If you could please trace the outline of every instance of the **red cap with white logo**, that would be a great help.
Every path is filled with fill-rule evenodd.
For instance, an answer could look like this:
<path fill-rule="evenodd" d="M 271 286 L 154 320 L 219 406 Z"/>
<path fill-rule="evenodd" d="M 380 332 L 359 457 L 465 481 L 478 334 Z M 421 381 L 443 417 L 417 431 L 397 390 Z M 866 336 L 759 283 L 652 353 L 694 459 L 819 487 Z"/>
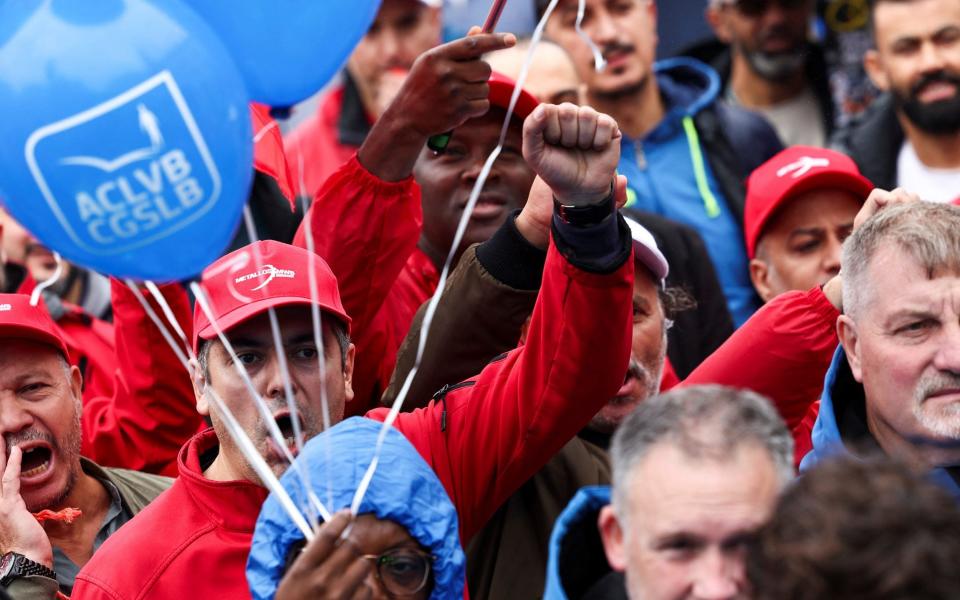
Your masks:
<path fill-rule="evenodd" d="M 60 336 L 58 328 L 49 315 L 42 301 L 36 306 L 31 305 L 29 295 L 23 294 L 0 294 L 0 340 L 19 339 L 34 341 L 52 346 L 66 357 L 69 355 L 65 342 Z"/>
<path fill-rule="evenodd" d="M 336 278 L 324 260 L 318 255 L 311 256 L 307 250 L 275 241 L 267 240 L 253 243 L 224 256 L 205 269 L 202 276 L 202 284 L 217 324 L 225 331 L 273 307 L 292 305 L 311 305 L 314 301 L 311 297 L 309 272 L 312 263 L 317 289 L 316 302 L 322 311 L 340 320 L 348 329 L 351 321 L 342 306 Z M 194 350 L 198 350 L 198 339 L 210 340 L 216 337 L 216 331 L 197 302 L 194 312 Z"/>
<path fill-rule="evenodd" d="M 841 153 L 826 149 L 806 146 L 793 146 L 780 152 L 752 172 L 747 182 L 744 222 L 744 228 L 748 258 L 754 258 L 757 243 L 764 228 L 778 208 L 790 199 L 802 193 L 817 189 L 830 188 L 846 190 L 865 201 L 875 186 L 862 175 L 853 160 Z"/>

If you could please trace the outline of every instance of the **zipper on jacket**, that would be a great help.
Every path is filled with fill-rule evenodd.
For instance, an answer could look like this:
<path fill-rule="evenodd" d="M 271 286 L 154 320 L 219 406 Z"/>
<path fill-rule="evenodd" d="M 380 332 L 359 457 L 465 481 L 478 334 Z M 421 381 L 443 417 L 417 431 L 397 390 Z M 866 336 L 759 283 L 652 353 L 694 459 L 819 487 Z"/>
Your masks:
<path fill-rule="evenodd" d="M 433 400 L 438 400 L 442 403 L 443 407 L 441 414 L 441 432 L 445 432 L 446 426 L 447 409 L 446 402 L 446 397 L 449 392 L 462 388 L 472 386 L 476 384 L 476 381 L 470 380 L 454 384 L 446 384 L 438 391 L 433 396 Z"/>
<path fill-rule="evenodd" d="M 640 170 L 646 170 L 648 165 L 642 143 L 638 141 L 635 145 L 636 164 Z"/>

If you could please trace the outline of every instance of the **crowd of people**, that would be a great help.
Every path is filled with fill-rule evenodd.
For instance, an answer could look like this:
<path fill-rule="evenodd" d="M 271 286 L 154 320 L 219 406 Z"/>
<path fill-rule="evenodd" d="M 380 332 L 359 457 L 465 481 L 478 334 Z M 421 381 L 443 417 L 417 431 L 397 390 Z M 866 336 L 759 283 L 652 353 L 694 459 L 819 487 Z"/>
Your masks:
<path fill-rule="evenodd" d="M 658 61 L 656 0 L 531 0 L 542 25 L 532 37 L 472 28 L 465 37 L 444 42 L 441 1 L 382 0 L 377 17 L 313 112 L 283 135 L 264 105 L 252 105 L 256 171 L 247 201 L 251 223 L 196 280 L 136 286 L 69 262 L 0 210 L 0 598 L 100 600 L 190 598 L 734 599 L 947 600 L 960 592 L 960 158 L 960 3 L 955 0 L 874 0 L 864 3 L 872 44 L 861 64 L 876 93 L 868 107 L 839 102 L 836 87 L 851 69 L 812 34 L 815 0 L 707 0 L 703 15 L 717 39 Z"/>

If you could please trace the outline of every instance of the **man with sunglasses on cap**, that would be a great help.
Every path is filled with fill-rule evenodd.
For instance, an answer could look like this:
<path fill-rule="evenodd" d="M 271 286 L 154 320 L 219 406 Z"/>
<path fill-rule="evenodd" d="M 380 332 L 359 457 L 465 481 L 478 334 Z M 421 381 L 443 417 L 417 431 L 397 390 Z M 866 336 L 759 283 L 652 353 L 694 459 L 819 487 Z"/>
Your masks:
<path fill-rule="evenodd" d="M 785 145 L 825 146 L 833 128 L 834 110 L 828 77 L 828 67 L 821 48 L 808 41 L 808 30 L 814 11 L 814 0 L 709 0 L 705 15 L 718 39 L 729 47 L 710 61 L 723 81 L 725 98 L 731 103 L 760 113 L 772 124 Z"/>
<path fill-rule="evenodd" d="M 276 475 L 287 469 L 286 451 L 296 451 L 295 429 L 299 425 L 308 439 L 322 430 L 324 404 L 329 406 L 331 422 L 339 422 L 352 395 L 354 349 L 345 334 L 358 326 L 343 308 L 335 276 L 322 260 L 302 249 L 274 242 L 261 242 L 221 258 L 204 272 L 203 282 L 215 317 L 209 320 L 201 304 L 195 311 L 194 334 L 200 365 L 195 380 L 198 410 L 212 420 L 213 427 L 192 439 L 180 454 L 180 476 L 171 489 L 101 549 L 79 576 L 74 598 L 246 597 L 248 593 L 243 575 L 255 520 L 267 491 L 229 429 L 225 406 Z M 467 542 L 482 526 L 495 509 L 570 439 L 622 385 L 629 357 L 633 263 L 630 236 L 615 207 L 613 188 L 620 135 L 614 120 L 589 108 L 540 106 L 525 121 L 522 152 L 529 165 L 550 185 L 556 199 L 552 241 L 544 271 L 541 291 L 524 346 L 485 368 L 473 381 L 425 409 L 399 416 L 395 424 L 436 473 L 458 511 L 460 540 Z M 271 436 L 236 368 L 242 364 L 284 438 L 280 446 Z M 314 343 L 311 307 L 317 303 L 323 315 L 323 349 Z M 271 329 L 269 308 L 275 309 L 283 346 L 277 353 Z M 218 328 L 231 340 L 232 354 L 217 337 Z M 295 416 L 285 399 L 288 388 L 298 408 Z M 384 410 L 369 413 L 376 421 L 387 418 Z M 311 295 L 310 278 L 316 280 L 317 294 Z M 324 360 L 323 377 L 317 359 Z"/>

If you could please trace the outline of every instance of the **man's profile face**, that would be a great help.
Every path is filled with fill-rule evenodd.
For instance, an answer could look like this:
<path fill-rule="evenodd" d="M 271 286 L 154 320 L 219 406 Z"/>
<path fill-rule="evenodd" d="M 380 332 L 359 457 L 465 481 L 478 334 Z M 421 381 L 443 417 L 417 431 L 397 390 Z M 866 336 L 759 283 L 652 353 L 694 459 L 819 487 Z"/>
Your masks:
<path fill-rule="evenodd" d="M 424 149 L 414 169 L 415 178 L 420 187 L 423 212 L 423 237 L 436 255 L 445 256 L 449 250 L 460 219 L 476 181 L 489 154 L 496 148 L 505 114 L 504 109 L 494 106 L 484 116 L 472 119 L 457 128 L 444 152 L 439 154 Z M 524 206 L 535 176 L 522 156 L 522 124 L 519 118 L 512 118 L 503 148 L 494 164 L 468 224 L 460 249 L 466 249 L 470 244 L 487 241 L 503 223 L 511 211 Z"/>
<path fill-rule="evenodd" d="M 766 80 L 778 81 L 790 77 L 797 73 L 804 66 L 808 25 L 814 5 L 808 0 L 747 0 L 746 2 L 726 1 L 708 8 L 708 17 L 719 39 L 733 47 L 734 51 L 741 54 L 755 73 Z"/>
<path fill-rule="evenodd" d="M 908 120 L 921 130 L 931 133 L 954 133 L 960 130 L 960 4 L 954 0 L 917 0 L 909 2 L 883 2 L 874 8 L 874 28 L 876 49 L 865 56 L 865 66 L 872 80 L 880 89 L 892 92 L 899 107 Z"/>
<path fill-rule="evenodd" d="M 590 94 L 607 95 L 618 95 L 641 89 L 652 76 L 657 44 L 656 19 L 656 6 L 651 0 L 586 0 L 582 30 L 598 46 L 607 62 L 606 68 L 600 72 L 595 69 L 593 56 L 589 47 L 575 30 L 579 0 L 561 0 L 546 26 L 546 32 L 549 37 L 565 48 L 573 59 L 581 79 L 586 85 Z"/>
<path fill-rule="evenodd" d="M 418 56 L 440 43 L 442 22 L 439 9 L 426 6 L 418 0 L 383 0 L 373 23 L 354 49 L 347 62 L 347 68 L 361 88 L 375 94 L 382 76 L 391 69 L 409 70 Z"/>
<path fill-rule="evenodd" d="M 839 333 L 855 379 L 864 385 L 868 426 L 884 450 L 895 457 L 924 463 L 928 467 L 956 463 L 960 438 L 960 273 L 929 273 L 901 248 L 893 244 L 879 249 L 870 261 L 866 272 L 868 280 L 858 314 L 841 317 Z"/>
<path fill-rule="evenodd" d="M 793 290 L 807 290 L 825 283 L 839 272 L 842 244 L 852 231 L 854 218 L 862 205 L 862 200 L 849 192 L 835 188 L 809 191 L 791 198 L 774 215 L 764 228 L 757 244 L 757 257 L 750 261 L 751 279 L 761 298 L 766 302 L 782 293 Z"/>
<path fill-rule="evenodd" d="M 19 446 L 23 452 L 19 490 L 29 511 L 35 512 L 46 508 L 59 509 L 62 501 L 68 496 L 81 472 L 79 459 L 81 442 L 80 407 L 81 376 L 77 367 L 66 367 L 57 350 L 47 345 L 25 340 L 3 339 L 0 360 L 0 434 L 4 438 L 7 455 L 13 446 Z"/>
<path fill-rule="evenodd" d="M 781 486 L 781 480 L 770 454 L 758 444 L 746 443 L 737 446 L 728 458 L 691 458 L 672 441 L 663 441 L 654 445 L 635 467 L 629 481 L 628 506 L 623 507 L 620 521 L 610 507 L 602 509 L 600 526 L 607 558 L 614 569 L 625 572 L 628 595 L 632 600 L 733 599 L 747 598 L 748 590 L 744 564 L 746 542 L 753 531 L 765 521 L 772 510 Z"/>
<path fill-rule="evenodd" d="M 338 423 L 343 417 L 344 404 L 354 397 L 350 383 L 352 375 L 354 346 L 350 345 L 344 366 L 339 344 L 329 325 L 323 323 L 325 379 L 321 379 L 318 361 L 319 352 L 314 342 L 312 318 L 309 306 L 281 306 L 276 309 L 291 387 L 305 441 L 320 433 L 323 427 L 322 397 L 326 394 L 332 424 Z M 221 446 L 231 465 L 252 482 L 258 479 L 229 434 L 212 400 L 207 397 L 203 386 L 209 385 L 220 397 L 277 476 L 286 470 L 288 463 L 268 432 L 267 427 L 227 351 L 219 341 L 212 341 L 207 359 L 209 379 L 198 383 L 198 410 L 211 418 Z M 268 313 L 264 312 L 228 330 L 226 334 L 258 393 L 263 397 L 271 413 L 284 435 L 288 447 L 295 456 L 294 434 L 284 388 L 284 378 L 273 339 Z"/>
<path fill-rule="evenodd" d="M 658 292 L 658 285 L 642 266 L 638 265 L 634 280 L 632 352 L 628 371 L 623 384 L 615 397 L 608 402 L 591 421 L 589 427 L 595 431 L 612 434 L 616 428 L 639 404 L 659 391 L 666 351 L 665 316 Z"/>

